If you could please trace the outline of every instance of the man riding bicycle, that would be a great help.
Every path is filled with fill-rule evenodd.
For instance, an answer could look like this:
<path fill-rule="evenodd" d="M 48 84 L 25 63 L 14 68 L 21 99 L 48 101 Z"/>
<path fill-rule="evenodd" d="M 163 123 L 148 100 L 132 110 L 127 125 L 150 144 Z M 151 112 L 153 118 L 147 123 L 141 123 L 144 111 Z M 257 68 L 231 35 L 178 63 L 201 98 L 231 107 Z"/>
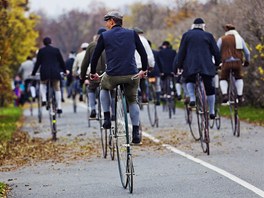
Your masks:
<path fill-rule="evenodd" d="M 222 103 L 224 104 L 228 102 L 227 89 L 228 91 L 228 83 L 227 81 L 229 77 L 230 68 L 234 73 L 234 75 L 236 80 L 235 85 L 236 85 L 239 103 L 243 102 L 244 98 L 243 97 L 243 89 L 244 85 L 242 77 L 243 52 L 244 52 L 245 60 L 244 65 L 246 68 L 249 64 L 250 58 L 250 52 L 247 47 L 244 40 L 238 33 L 235 29 L 235 26 L 231 24 L 227 24 L 224 26 L 225 34 L 225 35 L 218 39 L 217 44 L 221 52 L 222 63 L 221 70 L 220 82 L 220 86 L 223 96 Z"/>
<path fill-rule="evenodd" d="M 215 40 L 212 34 L 205 31 L 205 24 L 203 18 L 198 18 L 194 20 L 191 30 L 190 30 L 183 34 L 177 58 L 176 69 L 183 69 L 183 76 L 185 78 L 187 85 L 187 90 L 190 97 L 190 101 L 189 105 L 194 108 L 196 100 L 195 93 L 195 84 L 196 74 L 199 73 L 203 80 L 208 101 L 210 114 L 210 120 L 215 118 L 214 104 L 215 106 L 215 89 L 213 85 L 213 78 L 215 74 L 216 67 L 220 64 L 220 53 Z M 214 57 L 214 63 L 212 57 Z"/>
<path fill-rule="evenodd" d="M 111 11 L 104 16 L 105 25 L 109 30 L 102 33 L 98 40 L 91 62 L 91 74 L 90 76 L 91 80 L 97 80 L 99 76 L 96 72 L 97 63 L 101 53 L 105 50 L 107 61 L 107 66 L 105 74 L 101 81 L 101 88 L 100 97 L 104 113 L 104 121 L 103 126 L 106 130 L 111 128 L 110 108 L 111 104 L 111 97 L 109 91 L 114 89 L 119 84 L 124 84 L 126 98 L 128 103 L 130 116 L 133 127 L 132 132 L 132 143 L 141 143 L 141 138 L 139 132 L 139 106 L 137 102 L 137 94 L 139 82 L 139 79 L 131 79 L 134 75 L 138 73 L 140 78 L 145 76 L 148 65 L 148 61 L 146 52 L 140 40 L 138 35 L 135 31 L 123 28 L 122 26 L 123 20 L 123 15 L 117 11 Z M 137 50 L 141 57 L 142 65 L 142 69 L 139 73 L 137 67 L 134 57 L 135 50 Z"/>
<path fill-rule="evenodd" d="M 40 88 L 42 99 L 42 106 L 45 106 L 47 101 L 46 92 L 47 94 L 47 84 L 48 80 L 52 80 L 52 85 L 55 91 L 55 96 L 57 104 L 57 113 L 61 114 L 62 112 L 61 101 L 61 97 L 60 82 L 61 76 L 60 72 L 63 71 L 66 76 L 67 74 L 65 64 L 65 63 L 59 49 L 52 46 L 51 45 L 52 41 L 51 38 L 47 37 L 43 39 L 43 43 L 45 46 L 38 51 L 37 58 L 34 68 L 32 72 L 32 76 L 34 76 L 40 67 Z"/>

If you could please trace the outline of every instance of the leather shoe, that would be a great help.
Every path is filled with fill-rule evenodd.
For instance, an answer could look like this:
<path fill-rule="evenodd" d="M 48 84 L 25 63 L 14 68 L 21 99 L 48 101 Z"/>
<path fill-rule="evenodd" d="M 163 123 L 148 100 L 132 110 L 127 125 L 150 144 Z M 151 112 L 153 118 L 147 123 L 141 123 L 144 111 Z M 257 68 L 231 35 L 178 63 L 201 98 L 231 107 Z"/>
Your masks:
<path fill-rule="evenodd" d="M 62 114 L 62 109 L 57 109 L 57 113 L 60 114 Z"/>
<path fill-rule="evenodd" d="M 103 128 L 106 129 L 111 129 L 111 120 L 109 119 L 105 119 L 103 124 Z"/>

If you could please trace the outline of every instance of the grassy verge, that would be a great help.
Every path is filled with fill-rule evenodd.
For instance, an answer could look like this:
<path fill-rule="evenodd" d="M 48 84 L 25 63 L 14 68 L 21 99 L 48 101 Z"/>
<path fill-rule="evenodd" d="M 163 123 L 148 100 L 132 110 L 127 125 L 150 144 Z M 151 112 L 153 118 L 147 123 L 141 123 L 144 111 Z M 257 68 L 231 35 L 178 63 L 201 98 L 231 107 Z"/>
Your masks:
<path fill-rule="evenodd" d="M 238 108 L 238 113 L 240 120 L 242 120 L 251 123 L 258 124 L 256 125 L 264 126 L 264 110 L 263 108 L 259 108 L 248 106 L 243 106 Z M 222 116 L 229 116 L 230 114 L 229 107 L 227 106 L 221 106 L 221 107 L 220 111 Z"/>
<path fill-rule="evenodd" d="M 10 107 L 6 108 L 0 108 L 0 153 L 2 152 L 1 150 L 5 147 L 1 144 L 10 140 L 11 140 L 13 133 L 16 131 L 17 127 L 18 120 L 19 120 L 22 114 L 22 109 L 20 108 L 12 107 Z M 7 185 L 1 182 L 0 183 L 0 197 L 6 197 L 6 195 Z"/>
<path fill-rule="evenodd" d="M 240 108 L 239 106 L 238 112 L 240 120 L 245 121 L 251 123 L 258 124 L 256 125 L 264 126 L 264 110 L 263 108 L 259 108 L 248 106 L 241 106 Z M 229 106 L 220 106 L 220 108 L 221 116 L 226 117 L 230 116 Z M 184 104 L 182 102 L 178 102 L 177 101 L 176 106 L 180 108 L 184 108 Z"/>
<path fill-rule="evenodd" d="M 10 107 L 6 108 L 0 108 L 0 142 L 7 141 L 11 139 L 12 135 L 16 129 L 17 127 L 17 122 L 20 118 L 22 114 L 22 110 L 21 108 L 13 107 Z"/>

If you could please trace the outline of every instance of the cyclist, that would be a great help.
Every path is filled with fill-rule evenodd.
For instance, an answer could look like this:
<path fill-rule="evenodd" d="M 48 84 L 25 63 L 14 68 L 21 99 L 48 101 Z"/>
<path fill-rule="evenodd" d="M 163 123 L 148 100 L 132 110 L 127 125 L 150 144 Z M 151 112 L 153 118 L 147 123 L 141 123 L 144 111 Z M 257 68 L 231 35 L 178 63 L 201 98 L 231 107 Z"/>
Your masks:
<path fill-rule="evenodd" d="M 176 68 L 183 69 L 183 73 L 182 74 L 186 81 L 187 85 L 187 90 L 190 97 L 190 101 L 189 105 L 194 108 L 195 104 L 195 84 L 196 74 L 199 72 L 203 80 L 208 101 L 210 114 L 210 119 L 215 119 L 214 103 L 215 105 L 215 89 L 213 85 L 213 78 L 215 74 L 216 66 L 220 65 L 220 53 L 215 40 L 212 34 L 205 31 L 205 21 L 201 18 L 196 18 L 193 23 L 191 30 L 190 30 L 183 34 L 179 50 L 177 59 Z M 214 64 L 212 56 L 214 58 Z"/>
<path fill-rule="evenodd" d="M 60 81 L 61 77 L 60 73 L 62 70 L 66 76 L 68 72 L 67 70 L 66 72 L 66 67 L 59 49 L 52 46 L 51 45 L 52 41 L 50 37 L 46 37 L 43 39 L 43 43 L 45 46 L 38 51 L 37 58 L 34 68 L 32 72 L 32 76 L 34 76 L 39 68 L 40 66 L 40 88 L 42 99 L 42 106 L 45 106 L 46 104 L 47 99 L 46 95 L 47 89 L 47 85 L 46 85 L 48 80 L 52 80 L 52 85 L 55 91 L 55 95 L 57 104 L 57 113 L 62 114 L 61 99 Z"/>
<path fill-rule="evenodd" d="M 67 94 L 67 98 L 70 98 L 72 94 L 72 85 L 71 87 L 73 79 L 72 73 L 72 69 L 75 58 L 75 52 L 73 51 L 72 50 L 69 54 L 68 58 L 65 62 L 66 70 L 70 71 L 69 72 L 69 75 L 68 73 L 66 82 Z"/>
<path fill-rule="evenodd" d="M 99 37 L 102 33 L 106 31 L 106 29 L 104 28 L 99 28 L 94 38 L 94 41 L 90 43 L 86 51 L 83 61 L 81 65 L 81 73 L 80 75 L 82 83 L 80 84 L 82 84 L 86 77 L 87 73 L 89 73 L 90 69 L 89 67 L 93 53 L 97 43 L 97 41 Z M 89 79 L 87 83 L 88 88 L 89 106 L 91 109 L 90 119 L 91 118 L 96 118 L 96 90 L 100 83 L 100 80 L 96 81 L 89 81 Z M 106 65 L 106 60 L 105 53 L 104 51 L 101 55 L 97 64 L 96 72 L 100 75 L 105 71 Z"/>
<path fill-rule="evenodd" d="M 152 50 L 154 56 L 155 62 L 153 70 L 150 70 L 152 71 L 148 73 L 149 78 L 150 77 L 155 77 L 156 79 L 155 85 L 156 87 L 156 99 L 157 97 L 156 105 L 160 106 L 160 100 L 161 88 L 160 75 L 160 71 L 157 59 L 158 59 L 158 51 L 153 49 Z M 150 46 L 151 48 L 152 46 L 152 45 L 151 41 L 148 40 L 148 42 Z"/>
<path fill-rule="evenodd" d="M 250 58 L 250 52 L 247 47 L 244 40 L 239 34 L 236 30 L 234 25 L 232 24 L 227 24 L 224 26 L 225 34 L 225 35 L 218 39 L 217 44 L 221 52 L 222 64 L 221 68 L 220 85 L 221 91 L 223 95 L 222 103 L 224 104 L 228 102 L 227 89 L 228 91 L 228 83 L 227 81 L 229 77 L 229 72 L 231 68 L 234 73 L 234 75 L 236 80 L 235 85 L 236 85 L 239 103 L 243 102 L 244 98 L 243 97 L 243 86 L 244 86 L 242 77 L 243 77 L 242 73 L 243 53 L 244 51 L 245 60 L 244 65 L 246 68 L 249 64 Z"/>
<path fill-rule="evenodd" d="M 36 91 L 34 86 L 34 82 L 30 78 L 31 73 L 34 67 L 34 64 L 30 56 L 28 56 L 26 61 L 22 62 L 20 66 L 18 71 L 18 75 L 22 77 L 21 78 L 25 87 L 25 90 L 23 94 L 21 95 L 24 95 L 24 99 L 27 100 L 29 99 L 29 95 L 30 96 L 35 100 L 36 95 Z M 32 83 L 30 87 L 27 87 L 31 84 L 29 83 Z"/>
<path fill-rule="evenodd" d="M 104 17 L 105 25 L 109 30 L 102 33 L 98 40 L 91 62 L 91 74 L 90 76 L 91 80 L 95 80 L 99 78 L 99 76 L 96 72 L 96 68 L 98 60 L 103 50 L 105 50 L 107 61 L 106 73 L 101 80 L 101 88 L 100 97 L 104 113 L 104 120 L 103 127 L 107 129 L 111 128 L 110 109 L 111 97 L 109 91 L 114 89 L 118 84 L 123 83 L 125 87 L 125 94 L 127 99 L 131 121 L 133 126 L 132 133 L 132 143 L 141 143 L 141 138 L 139 132 L 139 106 L 137 103 L 137 95 L 139 79 L 132 80 L 131 77 L 138 73 L 140 78 L 145 77 L 148 65 L 147 55 L 138 35 L 135 31 L 123 28 L 122 26 L 123 20 L 123 15 L 117 11 L 109 11 Z M 141 56 L 142 66 L 142 70 L 138 72 L 137 66 L 135 60 L 135 50 L 137 50 Z"/>
<path fill-rule="evenodd" d="M 80 77 L 79 77 L 81 69 L 81 65 L 85 55 L 86 50 L 89 45 L 89 44 L 85 42 L 86 43 L 82 43 L 80 47 L 81 48 L 81 52 L 77 53 L 76 57 L 73 64 L 72 73 L 75 82 L 72 82 L 75 84 L 76 82 L 77 86 L 77 90 L 79 94 L 79 101 L 83 101 L 83 95 L 82 88 L 80 84 Z"/>
<path fill-rule="evenodd" d="M 134 27 L 133 30 L 138 34 L 141 41 L 144 47 L 147 54 L 149 67 L 150 67 L 149 69 L 152 68 L 154 68 L 155 62 L 154 56 L 151 48 L 146 38 L 143 36 L 144 32 L 143 30 L 138 27 Z M 147 95 L 146 92 L 146 80 L 145 78 L 141 78 L 140 81 L 140 88 L 142 99 L 142 103 L 147 103 L 148 101 Z M 135 56 L 137 67 L 140 71 L 142 69 L 142 65 L 140 56 L 138 52 L 136 50 L 135 52 Z"/>
<path fill-rule="evenodd" d="M 162 82 L 163 94 L 166 94 L 171 95 L 170 93 L 164 93 L 165 86 L 166 87 L 170 87 L 170 84 L 164 84 L 167 83 L 171 82 L 165 80 L 172 77 L 174 77 L 173 67 L 173 63 L 174 59 L 177 54 L 176 52 L 172 47 L 169 41 L 164 41 L 162 44 L 158 53 L 158 58 L 157 60 L 160 67 L 160 73 Z M 171 91 L 168 89 L 167 89 L 167 92 Z"/>

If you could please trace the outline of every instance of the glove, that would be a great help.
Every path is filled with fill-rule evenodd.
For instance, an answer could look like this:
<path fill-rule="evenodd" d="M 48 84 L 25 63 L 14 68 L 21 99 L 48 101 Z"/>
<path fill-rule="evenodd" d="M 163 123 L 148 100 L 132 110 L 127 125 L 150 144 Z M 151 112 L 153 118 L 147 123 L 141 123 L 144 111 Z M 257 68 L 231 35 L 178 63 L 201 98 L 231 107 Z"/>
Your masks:
<path fill-rule="evenodd" d="M 165 80 L 165 75 L 164 74 L 160 76 L 161 80 Z"/>
<path fill-rule="evenodd" d="M 243 67 L 248 67 L 249 66 L 249 62 L 247 61 L 245 61 L 243 65 Z"/>

